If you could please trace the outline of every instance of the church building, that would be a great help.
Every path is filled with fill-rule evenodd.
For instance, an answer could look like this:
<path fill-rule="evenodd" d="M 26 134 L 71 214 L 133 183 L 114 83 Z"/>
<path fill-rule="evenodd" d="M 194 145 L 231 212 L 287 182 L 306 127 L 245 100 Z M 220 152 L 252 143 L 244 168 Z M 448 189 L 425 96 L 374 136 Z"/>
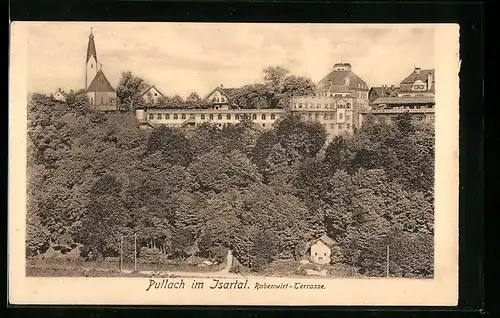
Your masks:
<path fill-rule="evenodd" d="M 102 64 L 99 64 L 96 47 L 93 34 L 91 29 L 88 43 L 86 60 L 85 64 L 86 68 L 85 73 L 85 89 L 92 108 L 103 111 L 117 111 L 117 103 L 116 92 L 106 77 L 102 69 Z"/>

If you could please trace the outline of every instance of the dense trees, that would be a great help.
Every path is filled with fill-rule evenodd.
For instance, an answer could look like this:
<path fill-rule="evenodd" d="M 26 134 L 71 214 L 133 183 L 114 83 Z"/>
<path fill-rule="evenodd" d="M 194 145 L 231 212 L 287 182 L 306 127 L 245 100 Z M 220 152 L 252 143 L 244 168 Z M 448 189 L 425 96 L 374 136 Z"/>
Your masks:
<path fill-rule="evenodd" d="M 261 132 L 248 123 L 220 128 L 205 124 L 188 131 L 159 126 L 150 132 L 137 129 L 128 115 L 104 115 L 90 110 L 84 94 L 76 93 L 65 104 L 34 94 L 28 106 L 28 154 L 27 257 L 42 253 L 50 246 L 82 243 L 84 256 L 92 259 L 119 256 L 121 237 L 137 238 L 139 256 L 149 262 L 161 261 L 167 258 L 185 258 L 195 254 L 222 261 L 228 248 L 232 250 L 240 263 L 258 271 L 275 259 L 297 258 L 304 254 L 303 246 L 310 240 L 326 233 L 336 241 L 339 249 L 338 260 L 370 275 L 383 275 L 386 246 L 393 251 L 390 265 L 393 275 L 433 275 L 433 211 L 434 131 L 403 116 L 394 124 L 368 120 L 353 136 L 335 137 L 325 149 L 326 134 L 321 125 L 304 122 L 293 116 L 282 118 L 272 130 Z M 265 77 L 268 84 L 285 85 L 286 70 L 272 68 Z M 123 248 L 130 250 L 130 241 Z"/>

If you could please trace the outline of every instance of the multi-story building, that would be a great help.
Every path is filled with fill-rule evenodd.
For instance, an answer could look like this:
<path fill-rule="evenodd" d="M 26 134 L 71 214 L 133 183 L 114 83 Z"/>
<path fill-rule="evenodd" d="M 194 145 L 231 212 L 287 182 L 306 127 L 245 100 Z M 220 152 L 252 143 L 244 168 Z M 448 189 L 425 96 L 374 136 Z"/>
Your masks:
<path fill-rule="evenodd" d="M 361 121 L 366 116 L 371 114 L 377 119 L 390 121 L 394 119 L 401 113 L 410 113 L 415 120 L 424 121 L 434 123 L 435 117 L 435 84 L 434 69 L 426 70 L 422 70 L 416 66 L 413 72 L 400 83 L 400 87 L 396 94 L 392 94 L 389 96 L 380 96 L 371 103 L 371 109 L 362 111 Z"/>
<path fill-rule="evenodd" d="M 272 128 L 276 120 L 283 116 L 286 111 L 282 109 L 231 109 L 227 108 L 220 110 L 217 105 L 217 109 L 213 107 L 205 109 L 182 109 L 160 108 L 137 108 L 135 112 L 138 123 L 140 128 L 151 128 L 160 125 L 164 125 L 168 127 L 192 127 L 204 123 L 211 123 L 221 128 L 225 125 L 230 124 L 237 124 L 246 120 L 250 121 L 258 127 L 265 130 Z"/>
<path fill-rule="evenodd" d="M 360 125 L 359 117 L 360 111 L 368 108 L 368 86 L 363 80 L 352 71 L 352 67 L 350 63 L 338 63 L 333 66 L 333 70 L 318 83 L 316 95 L 310 96 L 299 96 L 292 98 L 291 106 L 290 108 L 291 112 L 299 115 L 305 120 L 313 120 L 322 124 L 326 131 L 330 136 L 348 133 L 352 133 L 356 127 Z"/>

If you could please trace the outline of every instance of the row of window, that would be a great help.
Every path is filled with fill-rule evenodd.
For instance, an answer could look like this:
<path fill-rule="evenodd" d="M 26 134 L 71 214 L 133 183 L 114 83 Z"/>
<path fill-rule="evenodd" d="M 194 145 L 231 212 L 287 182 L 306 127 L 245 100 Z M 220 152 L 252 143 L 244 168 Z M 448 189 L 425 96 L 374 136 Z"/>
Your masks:
<path fill-rule="evenodd" d="M 323 93 L 317 93 L 317 95 L 316 96 L 321 97 L 348 97 L 352 95 L 349 93 L 331 93 L 325 92 Z M 315 96 L 311 96 L 314 98 Z"/>
<path fill-rule="evenodd" d="M 323 120 L 335 120 L 335 114 L 323 114 Z M 310 114 L 304 115 L 304 118 L 308 118 L 311 119 L 314 117 L 315 119 L 319 119 L 320 117 L 321 116 L 317 113 L 313 115 L 314 114 L 308 113 Z M 342 113 L 339 113 L 338 116 L 338 120 L 340 121 L 344 120 L 344 117 Z M 352 120 L 351 119 L 351 114 L 346 114 L 345 116 L 345 120 L 348 121 Z"/>
<path fill-rule="evenodd" d="M 294 103 L 294 108 L 303 108 L 308 109 L 306 108 L 316 109 L 320 109 L 322 108 L 322 104 L 316 103 L 318 104 L 310 103 Z M 337 103 L 337 108 L 341 108 L 340 109 L 344 108 L 351 109 L 351 103 L 349 102 L 346 103 L 340 102 Z M 334 103 L 330 103 L 328 104 L 324 104 L 323 108 L 328 109 L 335 109 L 335 105 Z"/>
<path fill-rule="evenodd" d="M 350 129 L 352 124 L 348 123 L 344 125 L 345 124 L 330 124 L 330 129 L 332 130 L 336 128 L 340 130 L 344 129 Z M 328 128 L 327 124 L 323 124 L 323 126 L 326 130 Z"/>
<path fill-rule="evenodd" d="M 257 114 L 248 115 L 250 114 L 235 114 L 234 117 L 235 120 L 244 119 L 248 119 L 257 120 Z M 164 119 L 169 120 L 171 116 L 168 114 L 156 114 L 156 119 L 160 120 L 164 118 Z M 179 114 L 173 114 L 172 116 L 174 120 L 179 119 Z M 233 115 L 230 114 L 226 114 L 226 119 L 231 120 Z M 217 118 L 219 120 L 223 120 L 223 115 L 218 113 Z M 272 120 L 276 120 L 276 115 L 271 113 L 270 118 Z M 183 120 L 186 120 L 186 114 L 181 114 L 180 118 Z M 205 121 L 206 117 L 205 114 L 201 114 L 200 119 Z M 155 119 L 155 114 L 149 114 L 149 119 Z M 266 120 L 267 118 L 266 114 L 262 114 L 261 117 L 262 120 Z M 214 114 L 209 114 L 209 119 L 212 120 L 214 119 Z M 192 114 L 190 114 L 188 119 L 193 119 L 196 117 Z"/>

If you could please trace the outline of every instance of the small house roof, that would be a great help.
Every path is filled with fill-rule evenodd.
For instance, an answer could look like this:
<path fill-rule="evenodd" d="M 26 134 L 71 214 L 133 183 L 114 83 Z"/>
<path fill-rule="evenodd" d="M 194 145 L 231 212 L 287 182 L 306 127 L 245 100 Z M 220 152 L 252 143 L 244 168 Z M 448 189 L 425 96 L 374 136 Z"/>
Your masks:
<path fill-rule="evenodd" d="M 96 75 L 95 77 L 89 86 L 87 90 L 87 92 L 115 92 L 114 88 L 113 88 L 108 80 L 105 76 L 102 70 L 99 70 Z"/>
<path fill-rule="evenodd" d="M 151 85 L 145 89 L 141 92 L 141 96 L 143 96 L 149 92 L 150 90 L 154 88 L 162 97 L 165 97 L 163 93 L 154 85 Z"/>
<path fill-rule="evenodd" d="M 330 247 L 334 246 L 335 243 L 336 242 L 327 235 L 325 234 L 320 237 L 311 241 L 307 244 L 307 248 L 308 248 L 316 243 L 320 241 L 324 243 L 325 244 Z"/>
<path fill-rule="evenodd" d="M 225 88 L 221 86 L 218 86 L 208 94 L 206 95 L 205 99 L 206 99 L 212 95 L 215 91 L 219 91 L 229 99 L 231 99 L 231 96 L 234 91 L 238 89 L 236 88 Z"/>

